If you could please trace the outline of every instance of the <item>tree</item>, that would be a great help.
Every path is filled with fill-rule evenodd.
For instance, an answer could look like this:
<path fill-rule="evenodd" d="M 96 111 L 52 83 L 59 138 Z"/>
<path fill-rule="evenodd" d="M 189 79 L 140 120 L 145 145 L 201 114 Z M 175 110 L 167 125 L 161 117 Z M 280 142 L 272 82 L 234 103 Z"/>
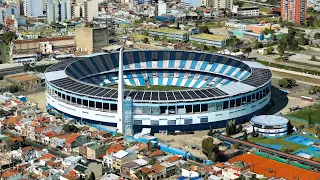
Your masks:
<path fill-rule="evenodd" d="M 4 109 L 0 108 L 0 117 L 4 117 L 5 116 L 5 112 Z M 211 129 L 211 126 L 210 127 Z"/>
<path fill-rule="evenodd" d="M 242 50 L 244 54 L 247 54 L 247 58 L 248 58 L 250 53 L 252 52 L 252 48 L 251 47 L 247 47 Z"/>
<path fill-rule="evenodd" d="M 280 82 L 278 82 L 280 87 L 289 88 L 293 87 L 296 83 L 296 80 L 288 78 L 283 78 L 278 81 Z"/>
<path fill-rule="evenodd" d="M 316 129 L 316 134 L 318 137 L 319 139 L 320 135 L 320 126 L 317 126 Z"/>
<path fill-rule="evenodd" d="M 164 34 L 162 37 L 162 41 L 165 42 L 167 41 L 167 38 Z"/>
<path fill-rule="evenodd" d="M 312 117 L 310 113 L 309 112 L 308 119 L 308 125 L 311 125 L 312 123 Z"/>
<path fill-rule="evenodd" d="M 271 40 L 276 41 L 277 39 L 276 35 L 273 33 L 271 35 Z"/>
<path fill-rule="evenodd" d="M 278 53 L 282 59 L 283 56 L 285 51 L 285 47 L 279 44 L 277 48 Z"/>
<path fill-rule="evenodd" d="M 2 38 L 3 40 L 6 44 L 10 44 L 11 42 L 17 38 L 16 33 L 11 31 L 6 32 L 4 33 Z"/>
<path fill-rule="evenodd" d="M 237 129 L 237 133 L 238 133 L 242 132 L 243 126 L 240 124 Z"/>
<path fill-rule="evenodd" d="M 143 43 L 148 43 L 148 38 L 146 37 L 144 38 L 143 39 Z"/>
<path fill-rule="evenodd" d="M 150 165 L 154 165 L 157 161 L 156 159 L 151 159 L 149 162 Z"/>
<path fill-rule="evenodd" d="M 159 41 L 160 37 L 159 39 L 159 36 L 155 35 L 154 37 L 154 41 Z"/>
<path fill-rule="evenodd" d="M 317 61 L 317 58 L 313 55 L 312 55 L 310 60 L 313 61 Z"/>
<path fill-rule="evenodd" d="M 243 139 L 243 141 L 247 141 L 248 139 L 248 135 L 246 130 L 244 130 Z"/>
<path fill-rule="evenodd" d="M 88 179 L 89 180 L 95 180 L 95 175 L 92 171 Z"/>
<path fill-rule="evenodd" d="M 213 134 L 213 130 L 210 124 L 210 130 L 209 128 L 208 136 L 212 136 Z M 1 118 L 1 114 L 0 116 Z"/>
<path fill-rule="evenodd" d="M 320 39 L 320 33 L 315 33 L 314 36 L 315 39 Z"/>
<path fill-rule="evenodd" d="M 255 39 L 254 45 L 254 49 L 258 49 L 263 48 L 263 44 L 260 42 L 256 40 Z"/>
<path fill-rule="evenodd" d="M 266 53 L 267 55 L 271 54 L 274 50 L 275 49 L 271 46 L 266 49 Z"/>
<path fill-rule="evenodd" d="M 201 26 L 199 27 L 200 33 L 204 33 L 209 34 L 210 31 L 209 30 L 207 26 Z"/>
<path fill-rule="evenodd" d="M 65 124 L 64 126 L 63 124 L 63 130 L 68 133 L 76 133 L 80 130 L 74 125 Z"/>
<path fill-rule="evenodd" d="M 202 152 L 206 155 L 209 160 L 215 161 L 216 155 L 218 150 L 218 146 L 213 144 L 213 138 L 211 137 L 207 137 L 209 138 L 203 139 L 202 144 Z"/>
<path fill-rule="evenodd" d="M 236 36 L 232 36 L 228 39 L 227 40 L 227 45 L 233 47 L 237 47 L 235 46 L 239 45 L 240 41 Z"/>
<path fill-rule="evenodd" d="M 299 40 L 299 45 L 308 45 L 309 43 L 308 39 L 306 39 L 303 35 Z"/>
<path fill-rule="evenodd" d="M 227 121 L 226 126 L 226 134 L 229 135 L 231 134 L 230 131 L 229 123 Z"/>

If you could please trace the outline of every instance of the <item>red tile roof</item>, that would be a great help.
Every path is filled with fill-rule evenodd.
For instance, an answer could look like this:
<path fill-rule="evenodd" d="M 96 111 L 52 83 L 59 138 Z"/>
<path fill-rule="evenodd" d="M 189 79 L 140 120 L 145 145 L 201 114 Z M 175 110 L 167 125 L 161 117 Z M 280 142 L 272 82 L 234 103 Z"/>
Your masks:
<path fill-rule="evenodd" d="M 28 151 L 32 150 L 31 146 L 27 146 L 21 149 L 23 151 Z"/>
<path fill-rule="evenodd" d="M 50 127 L 45 126 L 45 127 L 36 128 L 35 131 L 35 132 L 40 133 L 44 130 L 48 129 Z"/>
<path fill-rule="evenodd" d="M 116 153 L 121 150 L 124 150 L 124 147 L 120 144 L 114 144 L 110 146 L 107 150 L 107 154 L 111 155 L 110 154 L 112 153 Z"/>
<path fill-rule="evenodd" d="M 153 165 L 152 165 L 151 169 L 154 171 L 158 171 L 158 172 L 162 171 L 163 167 L 164 168 L 166 167 L 157 163 Z"/>
<path fill-rule="evenodd" d="M 173 156 L 171 157 L 170 157 L 164 160 L 164 162 L 174 162 L 179 160 L 183 158 L 180 156 Z"/>
<path fill-rule="evenodd" d="M 8 170 L 3 173 L 2 173 L 1 177 L 3 178 L 7 178 L 17 174 L 20 172 L 18 171 L 14 171 L 11 169 Z"/>
<path fill-rule="evenodd" d="M 143 173 L 147 173 L 146 174 L 152 171 L 150 170 L 152 169 L 150 169 L 146 167 L 143 167 L 139 170 Z"/>
<path fill-rule="evenodd" d="M 47 153 L 43 155 L 38 159 L 43 159 L 41 160 L 46 159 L 55 159 L 55 156 L 49 153 Z"/>
<path fill-rule="evenodd" d="M 77 138 L 78 136 L 79 138 L 79 135 L 75 133 L 73 133 L 69 136 L 68 137 L 66 140 L 66 144 L 70 144 L 71 145 Z"/>
<path fill-rule="evenodd" d="M 160 150 L 157 150 L 148 155 L 149 157 L 160 156 L 164 154 L 164 152 Z"/>

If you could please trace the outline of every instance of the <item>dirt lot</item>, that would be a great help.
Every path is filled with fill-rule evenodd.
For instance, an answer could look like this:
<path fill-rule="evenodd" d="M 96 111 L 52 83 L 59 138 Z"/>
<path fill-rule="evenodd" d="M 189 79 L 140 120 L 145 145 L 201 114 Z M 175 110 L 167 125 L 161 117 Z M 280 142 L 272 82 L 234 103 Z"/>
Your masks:
<path fill-rule="evenodd" d="M 35 103 L 38 103 L 38 108 L 41 110 L 46 110 L 46 100 L 45 93 L 43 90 L 42 92 L 38 92 L 33 94 L 28 94 L 27 96 L 27 100 Z"/>
<path fill-rule="evenodd" d="M 188 151 L 195 155 L 199 156 L 200 157 L 207 157 L 200 151 L 202 150 L 195 150 L 188 147 L 186 146 L 193 145 L 199 145 L 197 146 L 201 147 L 202 140 L 206 137 L 207 137 L 207 134 L 208 130 L 204 130 L 206 131 L 196 131 L 195 134 L 187 135 L 166 135 L 157 133 L 155 136 L 162 141 L 163 141 L 173 147 L 185 149 L 183 150 Z"/>

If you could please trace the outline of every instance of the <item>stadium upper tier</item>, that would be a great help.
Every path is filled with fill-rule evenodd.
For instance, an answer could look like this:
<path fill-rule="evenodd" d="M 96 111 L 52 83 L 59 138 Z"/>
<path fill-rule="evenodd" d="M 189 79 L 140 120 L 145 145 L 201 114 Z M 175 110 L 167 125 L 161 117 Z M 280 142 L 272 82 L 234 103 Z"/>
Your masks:
<path fill-rule="evenodd" d="M 191 89 L 169 91 L 125 90 L 124 97 L 130 96 L 134 102 L 146 102 L 155 101 L 159 103 L 164 103 L 182 101 L 199 101 L 224 98 L 233 96 L 253 91 L 268 84 L 271 80 L 271 71 L 264 66 L 254 61 L 235 59 L 237 58 L 216 54 L 209 54 L 200 52 L 160 50 L 153 50 L 145 51 L 125 51 L 123 59 L 124 65 L 124 84 L 131 86 L 151 86 L 155 85 L 166 86 L 177 86 L 188 87 Z M 117 75 L 119 56 L 118 52 L 107 54 L 101 54 L 93 56 L 79 57 L 73 59 L 67 60 L 50 67 L 46 72 L 46 81 L 54 87 L 62 90 L 83 96 L 116 101 L 118 95 L 117 88 L 108 87 L 117 83 L 118 79 Z"/>

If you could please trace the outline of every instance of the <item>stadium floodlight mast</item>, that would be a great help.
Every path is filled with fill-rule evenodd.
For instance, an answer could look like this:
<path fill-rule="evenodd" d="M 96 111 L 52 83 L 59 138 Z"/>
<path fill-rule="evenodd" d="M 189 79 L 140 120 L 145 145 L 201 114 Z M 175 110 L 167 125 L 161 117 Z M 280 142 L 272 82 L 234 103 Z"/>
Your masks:
<path fill-rule="evenodd" d="M 117 112 L 117 132 L 120 133 L 124 133 L 123 125 L 124 123 L 123 105 L 124 98 L 123 87 L 123 49 L 124 51 L 123 45 L 120 49 L 119 56 L 119 60 L 118 77 L 118 102 L 117 107 L 118 105 Z"/>

